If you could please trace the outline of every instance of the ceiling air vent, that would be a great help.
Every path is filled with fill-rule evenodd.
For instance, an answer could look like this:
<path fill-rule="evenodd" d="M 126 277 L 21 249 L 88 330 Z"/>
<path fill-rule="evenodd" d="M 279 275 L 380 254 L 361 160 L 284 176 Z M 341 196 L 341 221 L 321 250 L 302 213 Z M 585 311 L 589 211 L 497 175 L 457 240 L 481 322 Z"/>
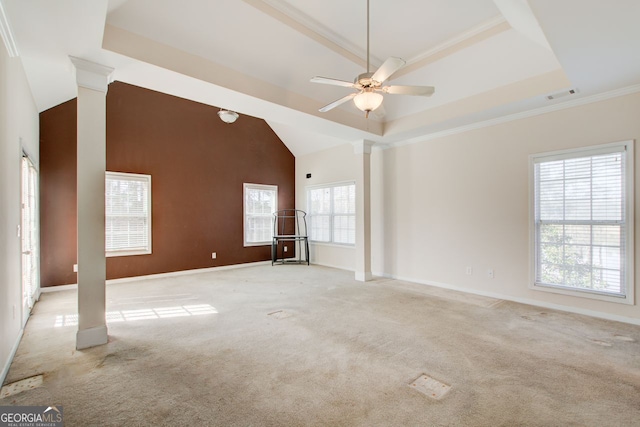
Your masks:
<path fill-rule="evenodd" d="M 549 100 L 553 100 L 567 96 L 573 95 L 579 92 L 577 88 L 572 88 L 574 89 L 570 89 L 561 91 L 551 94 L 546 97 Z"/>

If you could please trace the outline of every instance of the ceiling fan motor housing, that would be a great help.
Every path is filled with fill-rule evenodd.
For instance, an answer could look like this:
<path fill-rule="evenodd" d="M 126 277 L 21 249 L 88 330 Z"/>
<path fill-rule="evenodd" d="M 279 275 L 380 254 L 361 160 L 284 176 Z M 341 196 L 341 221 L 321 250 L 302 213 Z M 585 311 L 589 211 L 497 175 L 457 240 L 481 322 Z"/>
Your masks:
<path fill-rule="evenodd" d="M 354 81 L 354 83 L 359 85 L 363 87 L 363 88 L 374 87 L 379 87 L 381 84 L 381 82 L 377 82 L 371 79 L 371 77 L 375 74 L 373 73 L 367 72 L 369 73 L 363 73 L 359 75 L 358 76 Z"/>

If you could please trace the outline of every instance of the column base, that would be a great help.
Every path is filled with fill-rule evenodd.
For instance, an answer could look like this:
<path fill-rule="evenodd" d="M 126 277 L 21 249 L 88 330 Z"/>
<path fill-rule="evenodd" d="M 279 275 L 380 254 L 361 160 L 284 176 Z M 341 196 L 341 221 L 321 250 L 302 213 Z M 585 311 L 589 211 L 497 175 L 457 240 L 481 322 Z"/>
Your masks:
<path fill-rule="evenodd" d="M 108 341 L 108 334 L 106 325 L 102 325 L 104 326 L 100 326 L 81 330 L 78 330 L 76 337 L 76 349 L 80 350 L 100 345 L 106 344 Z"/>
<path fill-rule="evenodd" d="M 358 281 L 366 282 L 367 281 L 371 281 L 373 278 L 373 276 L 371 272 L 356 272 L 355 275 L 355 280 Z"/>

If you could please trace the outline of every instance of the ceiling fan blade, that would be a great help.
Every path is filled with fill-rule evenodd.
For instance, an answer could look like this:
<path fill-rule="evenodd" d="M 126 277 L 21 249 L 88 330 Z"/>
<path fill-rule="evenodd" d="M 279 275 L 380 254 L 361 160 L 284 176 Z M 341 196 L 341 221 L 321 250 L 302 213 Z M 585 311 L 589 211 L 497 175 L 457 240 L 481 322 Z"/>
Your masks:
<path fill-rule="evenodd" d="M 352 88 L 356 88 L 360 87 L 352 82 L 351 82 L 340 80 L 329 78 L 318 76 L 311 78 L 310 82 L 316 83 L 327 84 L 331 85 L 347 87 Z"/>
<path fill-rule="evenodd" d="M 431 86 L 406 86 L 396 85 L 394 86 L 390 86 L 382 87 L 381 90 L 386 93 L 391 94 L 407 95 L 420 96 L 431 96 L 435 92 L 435 88 Z"/>
<path fill-rule="evenodd" d="M 381 83 L 388 79 L 389 77 L 405 65 L 406 63 L 403 59 L 395 57 L 389 57 L 378 69 L 371 78 L 373 80 Z"/>
<path fill-rule="evenodd" d="M 319 109 L 320 112 L 325 112 L 330 110 L 354 98 L 357 94 L 358 93 L 352 93 L 331 103 Z"/>

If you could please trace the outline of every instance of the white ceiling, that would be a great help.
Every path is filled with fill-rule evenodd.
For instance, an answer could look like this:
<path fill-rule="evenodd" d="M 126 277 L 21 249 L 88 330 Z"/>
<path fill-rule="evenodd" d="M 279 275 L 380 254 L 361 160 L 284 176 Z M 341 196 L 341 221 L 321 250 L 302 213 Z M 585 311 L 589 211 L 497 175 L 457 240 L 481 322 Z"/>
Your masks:
<path fill-rule="evenodd" d="M 636 22 L 640 12 L 640 2 L 636 0 L 441 0 L 371 0 L 371 70 L 375 70 L 388 56 L 400 56 L 408 65 L 393 76 L 393 84 L 434 85 L 437 91 L 431 98 L 385 95 L 384 108 L 368 119 L 349 102 L 325 114 L 317 109 L 349 93 L 351 89 L 309 83 L 310 78 L 317 75 L 351 81 L 366 69 L 366 0 L 101 0 L 0 0 L 27 74 L 38 109 L 43 111 L 77 96 L 69 54 L 114 67 L 114 79 L 265 119 L 296 156 L 363 138 L 386 144 L 413 142 L 508 115 L 519 115 L 569 102 L 640 90 L 640 27 Z M 546 95 L 574 87 L 580 89 L 576 95 L 549 101 Z"/>

